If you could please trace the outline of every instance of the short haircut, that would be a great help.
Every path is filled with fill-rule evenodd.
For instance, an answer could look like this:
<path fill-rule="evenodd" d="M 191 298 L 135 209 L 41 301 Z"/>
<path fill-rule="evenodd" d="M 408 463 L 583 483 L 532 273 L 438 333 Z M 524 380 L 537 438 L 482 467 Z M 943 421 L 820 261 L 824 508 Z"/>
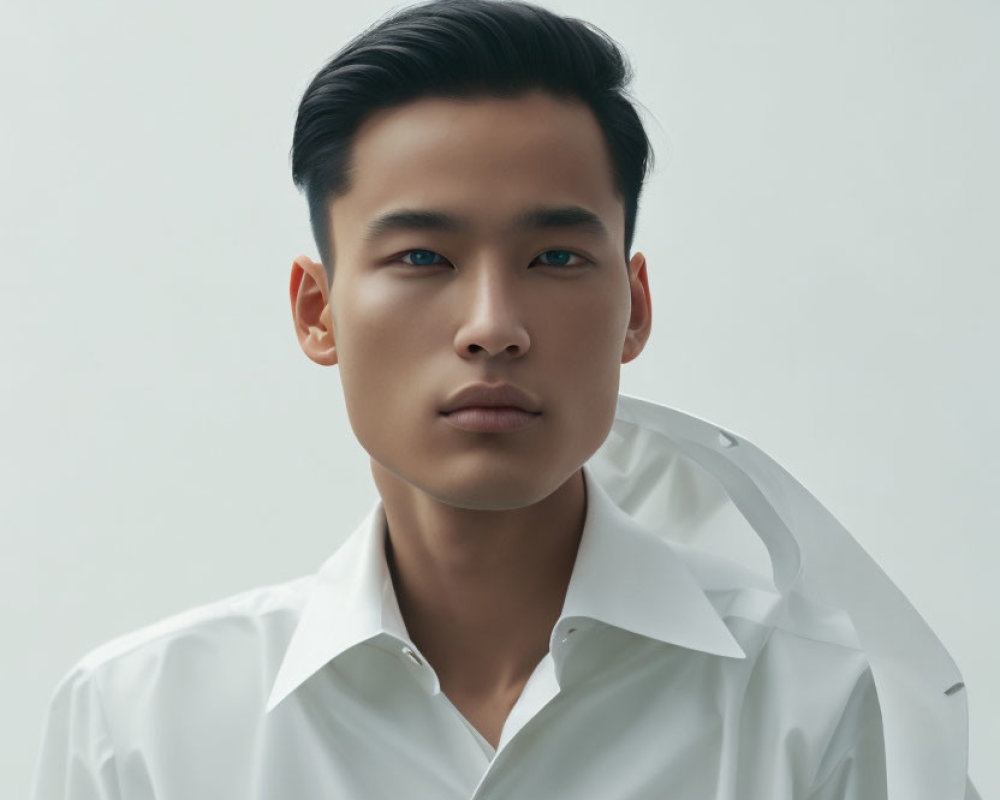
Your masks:
<path fill-rule="evenodd" d="M 614 186 L 624 204 L 626 263 L 629 258 L 642 184 L 653 161 L 652 147 L 627 90 L 633 74 L 625 53 L 605 32 L 585 21 L 561 16 L 521 0 L 435 0 L 404 8 L 363 31 L 339 51 L 314 75 L 299 104 L 291 153 L 293 182 L 307 197 L 313 234 L 330 284 L 334 270 L 327 205 L 350 189 L 351 147 L 354 134 L 365 119 L 374 112 L 425 97 L 472 99 L 479 97 L 513 98 L 533 89 L 544 89 L 556 97 L 577 99 L 589 105 L 603 133 L 612 165 Z"/>

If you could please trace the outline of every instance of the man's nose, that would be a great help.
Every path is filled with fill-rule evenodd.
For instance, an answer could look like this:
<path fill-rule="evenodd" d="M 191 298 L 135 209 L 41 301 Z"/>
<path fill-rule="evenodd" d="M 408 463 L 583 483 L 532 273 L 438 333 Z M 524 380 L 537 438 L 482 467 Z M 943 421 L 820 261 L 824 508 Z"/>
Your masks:
<path fill-rule="evenodd" d="M 462 299 L 464 305 L 454 343 L 457 354 L 464 358 L 480 358 L 502 356 L 506 358 L 516 358 L 524 355 L 530 347 L 530 336 L 523 322 L 515 284 L 517 279 L 511 275 L 505 275 L 500 271 L 485 268 L 469 276 L 467 291 Z"/>

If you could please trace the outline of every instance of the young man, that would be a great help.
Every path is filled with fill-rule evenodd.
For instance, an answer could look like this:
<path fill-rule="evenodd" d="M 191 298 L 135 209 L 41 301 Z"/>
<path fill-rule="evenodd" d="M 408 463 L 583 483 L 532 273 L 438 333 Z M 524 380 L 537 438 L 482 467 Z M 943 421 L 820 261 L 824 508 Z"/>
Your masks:
<path fill-rule="evenodd" d="M 110 643 L 86 657 L 60 685 L 53 702 L 33 797 L 205 800 L 220 798 L 602 798 L 869 800 L 973 797 L 965 778 L 965 700 L 957 670 L 918 616 L 817 502 L 754 446 L 701 420 L 618 395 L 620 366 L 640 355 L 651 329 L 651 304 L 645 256 L 629 253 L 649 148 L 640 120 L 623 93 L 628 71 L 616 46 L 595 30 L 528 5 L 490 0 L 441 1 L 404 10 L 352 42 L 317 75 L 302 98 L 294 139 L 293 176 L 307 193 L 320 262 L 299 255 L 292 265 L 290 295 L 296 333 L 309 359 L 338 367 L 352 429 L 369 455 L 380 503 L 314 577 L 256 590 L 184 614 Z M 764 540 L 771 561 L 763 571 L 741 561 L 745 537 Z"/>

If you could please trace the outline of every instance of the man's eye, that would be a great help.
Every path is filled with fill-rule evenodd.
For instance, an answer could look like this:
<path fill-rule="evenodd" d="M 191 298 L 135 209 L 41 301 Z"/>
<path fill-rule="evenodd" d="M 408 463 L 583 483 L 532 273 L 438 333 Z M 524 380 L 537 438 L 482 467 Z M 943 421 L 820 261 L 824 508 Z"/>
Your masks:
<path fill-rule="evenodd" d="M 544 251 L 538 258 L 541 259 L 549 258 L 551 260 L 542 262 L 543 265 L 560 267 L 565 266 L 579 266 L 586 262 L 586 260 L 572 252 L 567 250 L 557 249 Z M 579 262 L 571 264 L 567 262 L 574 257 L 581 260 Z"/>
<path fill-rule="evenodd" d="M 406 251 L 402 256 L 403 263 L 409 264 L 415 266 L 431 266 L 436 265 L 442 262 L 443 258 L 436 252 L 424 249 L 417 249 Z M 411 261 L 404 260 L 408 257 L 412 259 Z M 440 259 L 434 262 L 434 258 Z"/>
<path fill-rule="evenodd" d="M 543 266 L 564 267 L 580 266 L 587 261 L 571 251 L 560 249 L 553 249 L 544 252 L 537 257 Z M 401 254 L 400 259 L 403 263 L 413 266 L 436 266 L 448 262 L 442 256 L 434 251 L 423 249 L 413 249 Z M 573 258 L 580 259 L 575 263 L 570 263 Z"/>

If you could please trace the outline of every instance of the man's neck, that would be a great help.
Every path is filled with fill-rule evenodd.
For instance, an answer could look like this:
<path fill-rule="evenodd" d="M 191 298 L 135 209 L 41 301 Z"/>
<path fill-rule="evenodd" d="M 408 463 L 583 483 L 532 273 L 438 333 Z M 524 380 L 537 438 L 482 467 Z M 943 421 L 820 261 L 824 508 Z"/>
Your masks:
<path fill-rule="evenodd" d="M 548 648 L 549 637 L 563 605 L 586 514 L 586 491 L 582 471 L 578 471 L 553 493 L 536 504 L 519 509 L 499 511 L 468 510 L 447 505 L 405 483 L 373 464 L 373 471 L 389 523 L 386 554 L 402 616 L 411 638 L 434 668 L 448 697 L 479 698 L 516 696 Z"/>

